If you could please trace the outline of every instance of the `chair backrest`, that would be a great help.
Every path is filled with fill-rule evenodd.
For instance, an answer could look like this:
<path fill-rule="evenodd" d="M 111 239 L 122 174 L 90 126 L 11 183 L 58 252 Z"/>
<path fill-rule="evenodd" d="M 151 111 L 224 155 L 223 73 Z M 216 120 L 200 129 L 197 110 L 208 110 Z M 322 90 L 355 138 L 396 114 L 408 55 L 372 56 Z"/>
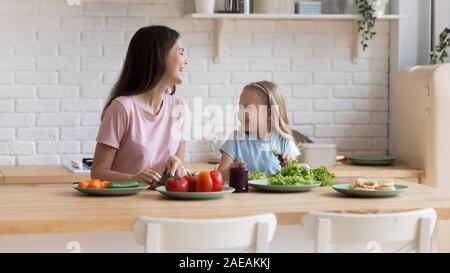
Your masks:
<path fill-rule="evenodd" d="M 133 232 L 137 243 L 146 246 L 146 252 L 237 252 L 243 252 L 247 251 L 254 252 L 267 252 L 268 244 L 272 239 L 276 228 L 276 219 L 275 214 L 264 214 L 235 218 L 213 219 L 187 219 L 167 218 L 141 217 L 137 218 L 133 225 Z"/>
<path fill-rule="evenodd" d="M 436 221 L 436 213 L 433 208 L 398 213 L 380 214 L 347 214 L 320 212 L 310 212 L 303 217 L 302 221 L 307 238 L 315 240 L 315 252 L 346 252 L 342 246 L 357 245 L 362 245 L 364 250 L 371 250 L 374 252 L 383 252 L 383 245 L 402 245 L 389 252 L 397 252 L 404 251 L 405 247 L 417 252 L 431 252 L 431 246 L 432 236 Z"/>

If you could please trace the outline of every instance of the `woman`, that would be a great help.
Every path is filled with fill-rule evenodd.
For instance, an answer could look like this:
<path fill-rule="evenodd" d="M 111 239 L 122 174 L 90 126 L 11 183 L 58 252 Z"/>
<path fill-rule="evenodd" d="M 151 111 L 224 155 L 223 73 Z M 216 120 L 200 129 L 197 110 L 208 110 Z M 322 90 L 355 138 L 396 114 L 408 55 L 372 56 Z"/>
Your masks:
<path fill-rule="evenodd" d="M 131 39 L 122 72 L 112 91 L 103 111 L 91 173 L 92 178 L 112 181 L 133 179 L 154 185 L 158 182 L 162 174 L 182 175 L 184 169 L 182 163 L 185 149 L 184 134 L 184 104 L 181 100 L 173 96 L 176 85 L 182 83 L 182 72 L 187 62 L 184 56 L 184 51 L 178 32 L 164 26 L 150 26 L 139 29 Z"/>

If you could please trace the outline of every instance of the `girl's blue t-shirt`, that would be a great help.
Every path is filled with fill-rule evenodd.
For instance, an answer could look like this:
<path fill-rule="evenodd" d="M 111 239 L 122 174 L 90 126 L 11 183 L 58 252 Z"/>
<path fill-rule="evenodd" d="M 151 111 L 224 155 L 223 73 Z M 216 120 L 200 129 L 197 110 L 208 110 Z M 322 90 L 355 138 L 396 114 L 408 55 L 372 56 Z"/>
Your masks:
<path fill-rule="evenodd" d="M 247 136 L 243 137 L 238 137 L 239 133 L 234 131 L 221 147 L 220 151 L 227 154 L 233 160 L 239 159 L 246 163 L 249 172 L 258 171 L 262 171 L 269 175 L 272 175 L 281 169 L 280 163 L 277 157 L 271 152 L 274 150 L 280 154 L 286 151 L 291 158 L 296 158 L 301 154 L 293 141 L 285 138 L 276 133 L 272 133 L 271 136 L 265 139 L 258 139 Z"/>

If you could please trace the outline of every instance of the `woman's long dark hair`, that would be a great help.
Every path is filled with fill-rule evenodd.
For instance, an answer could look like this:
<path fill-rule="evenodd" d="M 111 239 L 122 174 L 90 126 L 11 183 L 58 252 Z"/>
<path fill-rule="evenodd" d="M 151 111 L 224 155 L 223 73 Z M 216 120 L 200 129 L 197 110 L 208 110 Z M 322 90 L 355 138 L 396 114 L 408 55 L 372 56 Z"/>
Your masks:
<path fill-rule="evenodd" d="M 163 26 L 148 26 L 140 29 L 135 33 L 130 42 L 122 71 L 118 80 L 113 88 L 102 113 L 107 109 L 114 99 L 120 96 L 129 96 L 143 93 L 154 87 L 161 79 L 164 74 L 166 67 L 166 59 L 169 52 L 180 36 L 178 32 L 170 28 Z M 175 94 L 175 86 L 172 87 L 171 95 Z"/>

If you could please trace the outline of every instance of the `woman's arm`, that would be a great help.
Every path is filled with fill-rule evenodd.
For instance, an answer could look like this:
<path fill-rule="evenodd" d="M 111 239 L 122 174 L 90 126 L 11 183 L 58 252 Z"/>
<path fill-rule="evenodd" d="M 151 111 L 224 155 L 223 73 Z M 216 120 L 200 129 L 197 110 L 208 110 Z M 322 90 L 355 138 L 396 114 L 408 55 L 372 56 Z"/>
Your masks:
<path fill-rule="evenodd" d="M 182 142 L 181 141 L 175 155 L 180 159 L 182 163 L 184 163 L 185 149 L 185 141 Z"/>
<path fill-rule="evenodd" d="M 143 182 L 151 184 L 157 182 L 161 178 L 159 174 L 149 169 L 146 170 L 140 174 L 136 175 L 114 171 L 111 170 L 112 164 L 114 160 L 117 150 L 115 148 L 99 143 L 97 143 L 95 151 L 94 158 L 91 170 L 91 179 L 98 179 L 110 181 L 117 181 L 124 180 L 135 179 L 140 182 Z"/>
<path fill-rule="evenodd" d="M 169 175 L 173 176 L 175 175 L 180 177 L 183 176 L 184 170 L 184 166 L 183 164 L 185 152 L 185 142 L 183 141 L 184 142 L 180 142 L 179 146 L 174 156 L 170 156 L 167 161 L 166 171 Z"/>
<path fill-rule="evenodd" d="M 115 148 L 99 143 L 97 143 L 96 147 L 93 161 L 91 169 L 91 179 L 97 179 L 113 181 L 118 180 L 126 180 L 130 179 L 134 176 L 130 174 L 113 171 L 111 169 L 112 164 L 114 160 L 117 151 Z"/>
<path fill-rule="evenodd" d="M 221 173 L 224 181 L 228 181 L 229 179 L 229 168 L 231 164 L 233 161 L 232 159 L 227 153 L 223 152 L 222 155 L 218 168 L 218 169 Z"/>

